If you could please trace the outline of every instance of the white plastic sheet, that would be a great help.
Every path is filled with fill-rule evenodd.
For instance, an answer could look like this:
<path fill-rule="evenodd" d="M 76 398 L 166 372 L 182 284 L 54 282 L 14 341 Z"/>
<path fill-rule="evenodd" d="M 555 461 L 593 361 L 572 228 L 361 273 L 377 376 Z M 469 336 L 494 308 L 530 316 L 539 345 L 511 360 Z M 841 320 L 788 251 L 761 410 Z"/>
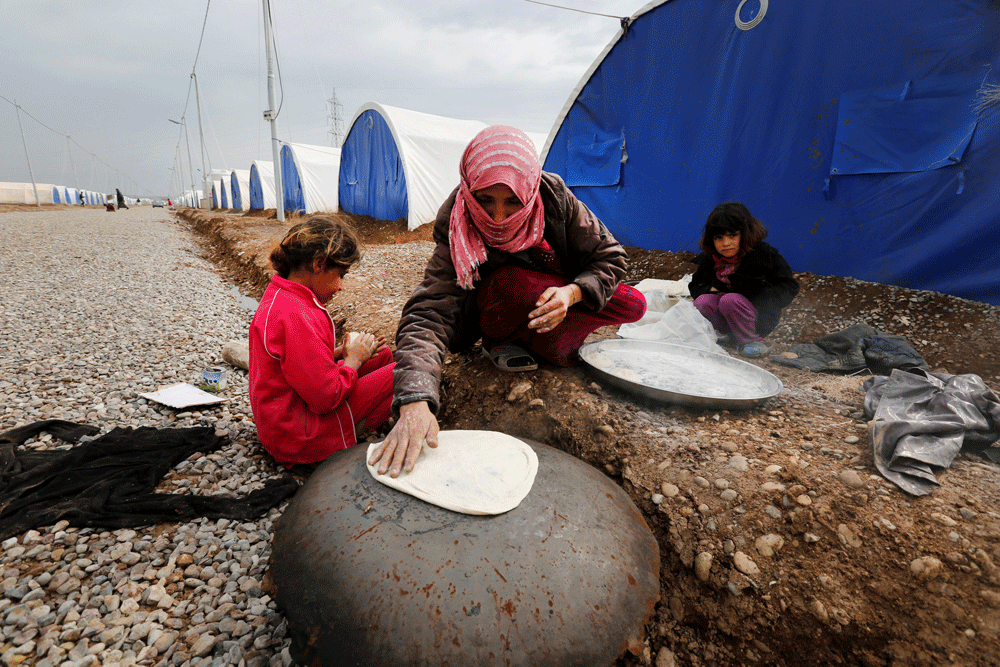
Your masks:
<path fill-rule="evenodd" d="M 647 279 L 637 284 L 636 288 L 645 296 L 647 303 L 647 312 L 638 322 L 622 325 L 617 334 L 623 338 L 663 341 L 687 346 L 728 356 L 728 352 L 717 343 L 718 335 L 711 323 L 700 314 L 690 300 L 688 286 L 692 277 L 690 274 L 678 281 Z"/>

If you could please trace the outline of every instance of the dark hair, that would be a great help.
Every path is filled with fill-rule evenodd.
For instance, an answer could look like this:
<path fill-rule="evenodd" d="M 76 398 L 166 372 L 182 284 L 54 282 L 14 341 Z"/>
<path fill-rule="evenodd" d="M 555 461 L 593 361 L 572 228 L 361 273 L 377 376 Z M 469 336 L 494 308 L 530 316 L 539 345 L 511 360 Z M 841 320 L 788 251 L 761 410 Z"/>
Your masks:
<path fill-rule="evenodd" d="M 340 220 L 321 216 L 314 216 L 292 226 L 277 247 L 270 254 L 270 262 L 280 277 L 287 278 L 292 271 L 301 268 L 311 268 L 315 258 L 321 258 L 323 269 L 348 268 L 361 259 L 360 242 L 354 229 L 348 224 Z"/>
<path fill-rule="evenodd" d="M 761 222 L 752 215 L 744 204 L 737 202 L 726 202 L 715 207 L 708 217 L 703 234 L 699 242 L 699 246 L 702 251 L 709 254 L 716 254 L 714 240 L 716 236 L 736 232 L 740 233 L 740 255 L 744 254 L 750 251 L 756 244 L 767 236 L 768 232 Z"/>

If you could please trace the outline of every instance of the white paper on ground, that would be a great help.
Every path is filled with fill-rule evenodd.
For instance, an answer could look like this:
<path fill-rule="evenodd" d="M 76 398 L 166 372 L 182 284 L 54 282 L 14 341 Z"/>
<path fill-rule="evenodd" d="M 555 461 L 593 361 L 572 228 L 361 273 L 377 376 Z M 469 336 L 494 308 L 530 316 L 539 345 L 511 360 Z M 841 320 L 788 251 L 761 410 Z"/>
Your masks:
<path fill-rule="evenodd" d="M 139 394 L 144 398 L 175 408 L 183 408 L 198 405 L 206 405 L 225 402 L 230 399 L 220 397 L 187 383 L 179 383 L 167 387 L 161 388 L 154 392 Z"/>
<path fill-rule="evenodd" d="M 518 439 L 499 432 L 487 431 L 454 430 L 439 432 L 437 448 L 423 447 L 412 473 L 401 472 L 398 478 L 378 474 L 374 466 L 367 465 L 369 472 L 379 482 L 425 501 L 456 512 L 478 515 L 492 515 L 504 513 L 516 507 L 530 491 L 538 468 L 537 456 L 530 446 Z M 368 458 L 380 443 L 371 443 L 366 454 Z"/>

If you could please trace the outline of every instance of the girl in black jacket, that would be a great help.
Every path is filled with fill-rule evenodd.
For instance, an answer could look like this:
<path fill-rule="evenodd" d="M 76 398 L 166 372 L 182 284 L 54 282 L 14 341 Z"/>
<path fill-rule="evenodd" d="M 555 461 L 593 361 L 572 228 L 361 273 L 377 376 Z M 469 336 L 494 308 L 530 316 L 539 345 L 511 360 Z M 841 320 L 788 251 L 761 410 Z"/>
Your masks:
<path fill-rule="evenodd" d="M 749 358 L 763 357 L 772 348 L 762 340 L 777 326 L 782 309 L 790 304 L 800 288 L 790 267 L 776 249 L 764 242 L 768 232 L 741 202 L 727 202 L 717 206 L 709 216 L 699 246 L 702 252 L 694 261 L 698 266 L 689 287 L 695 306 L 720 334 L 728 336 L 742 356 Z"/>

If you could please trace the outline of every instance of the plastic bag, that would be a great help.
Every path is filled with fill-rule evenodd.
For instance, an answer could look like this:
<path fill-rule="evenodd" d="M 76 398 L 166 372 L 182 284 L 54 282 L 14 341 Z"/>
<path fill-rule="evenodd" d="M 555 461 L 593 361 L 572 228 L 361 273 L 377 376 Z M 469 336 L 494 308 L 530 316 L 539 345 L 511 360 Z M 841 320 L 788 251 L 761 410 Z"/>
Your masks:
<path fill-rule="evenodd" d="M 647 301 L 647 314 L 635 323 L 622 325 L 618 332 L 619 337 L 644 340 L 656 340 L 684 345 L 728 356 L 728 354 L 717 342 L 718 335 L 711 323 L 700 314 L 691 301 L 670 296 L 656 289 L 645 293 Z M 665 310 L 653 310 L 668 304 Z"/>

